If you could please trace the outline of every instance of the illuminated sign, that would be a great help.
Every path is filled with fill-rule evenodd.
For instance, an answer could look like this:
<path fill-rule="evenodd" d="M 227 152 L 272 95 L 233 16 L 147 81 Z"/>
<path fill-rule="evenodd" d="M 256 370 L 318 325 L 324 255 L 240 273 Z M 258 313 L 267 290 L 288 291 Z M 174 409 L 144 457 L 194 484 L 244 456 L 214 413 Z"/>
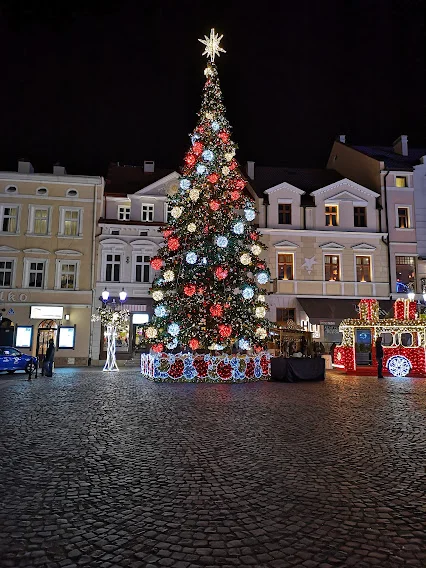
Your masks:
<path fill-rule="evenodd" d="M 75 345 L 75 327 L 63 327 L 59 327 L 58 346 L 59 349 L 74 349 Z"/>
<path fill-rule="evenodd" d="M 132 316 L 132 323 L 135 324 L 143 324 L 148 322 L 149 320 L 149 314 L 145 313 L 134 313 Z"/>
<path fill-rule="evenodd" d="M 30 348 L 32 344 L 32 338 L 33 326 L 17 326 L 15 346 L 23 348 Z"/>
<path fill-rule="evenodd" d="M 63 319 L 63 312 L 64 308 L 61 306 L 31 306 L 30 319 Z"/>

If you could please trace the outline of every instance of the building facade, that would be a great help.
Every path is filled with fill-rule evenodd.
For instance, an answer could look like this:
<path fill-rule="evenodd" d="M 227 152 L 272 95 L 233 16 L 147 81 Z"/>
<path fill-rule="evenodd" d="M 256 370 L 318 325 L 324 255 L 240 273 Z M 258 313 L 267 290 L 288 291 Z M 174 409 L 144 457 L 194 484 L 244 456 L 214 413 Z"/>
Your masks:
<path fill-rule="evenodd" d="M 104 185 L 103 177 L 69 176 L 63 167 L 54 165 L 53 174 L 37 174 L 29 162 L 19 161 L 18 172 L 0 172 L 0 278 L 1 340 L 3 344 L 15 345 L 24 352 L 43 357 L 49 339 L 53 337 L 57 350 L 55 361 L 57 365 L 87 365 L 91 356 L 89 349 L 91 328 L 91 319 L 96 262 L 96 221 L 100 215 Z"/>

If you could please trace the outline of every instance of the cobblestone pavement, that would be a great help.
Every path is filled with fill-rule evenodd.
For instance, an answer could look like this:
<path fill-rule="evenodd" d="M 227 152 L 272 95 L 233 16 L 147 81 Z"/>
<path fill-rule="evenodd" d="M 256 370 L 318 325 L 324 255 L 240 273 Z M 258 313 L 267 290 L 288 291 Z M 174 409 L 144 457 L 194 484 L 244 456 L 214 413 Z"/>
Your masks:
<path fill-rule="evenodd" d="M 386 379 L 346 377 L 330 372 L 325 383 L 217 385 L 153 384 L 141 378 L 136 367 L 110 376 L 94 369 L 58 370 L 53 377 L 27 381 L 23 375 L 0 379 L 0 567 L 86 567 L 177 568 L 249 566 L 271 568 L 298 567 L 310 568 L 426 566 L 426 379 Z"/>

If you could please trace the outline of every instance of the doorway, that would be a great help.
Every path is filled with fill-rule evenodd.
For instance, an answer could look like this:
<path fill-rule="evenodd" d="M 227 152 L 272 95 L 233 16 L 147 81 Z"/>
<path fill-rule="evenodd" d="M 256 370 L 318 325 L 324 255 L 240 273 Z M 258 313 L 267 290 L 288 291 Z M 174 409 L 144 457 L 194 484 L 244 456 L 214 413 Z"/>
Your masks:
<path fill-rule="evenodd" d="M 372 340 L 371 329 L 364 329 L 356 329 L 355 334 L 355 348 L 356 366 L 372 366 Z"/>
<path fill-rule="evenodd" d="M 37 336 L 36 355 L 40 366 L 43 362 L 48 345 L 50 339 L 53 339 L 55 346 L 56 344 L 58 325 L 54 320 L 44 320 L 39 324 Z"/>

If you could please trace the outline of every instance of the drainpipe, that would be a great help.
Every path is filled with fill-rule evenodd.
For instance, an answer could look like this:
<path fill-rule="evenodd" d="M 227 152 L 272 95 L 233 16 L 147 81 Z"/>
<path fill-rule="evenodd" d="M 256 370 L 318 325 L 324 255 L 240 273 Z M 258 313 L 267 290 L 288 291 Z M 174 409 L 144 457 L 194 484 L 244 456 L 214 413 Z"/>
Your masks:
<path fill-rule="evenodd" d="M 92 246 L 91 269 L 91 281 L 92 295 L 91 316 L 94 314 L 95 308 L 96 278 L 95 273 L 96 267 L 95 263 L 96 257 L 96 242 L 97 220 L 97 192 L 98 186 L 94 185 L 93 211 L 92 228 Z M 93 323 L 91 318 L 90 323 L 90 330 L 89 349 L 88 366 L 91 366 L 92 356 L 93 334 Z"/>
<path fill-rule="evenodd" d="M 391 279 L 390 254 L 389 231 L 388 209 L 387 190 L 387 186 L 386 179 L 390 172 L 388 170 L 385 175 L 383 180 L 384 194 L 384 207 L 385 211 L 386 231 L 388 234 L 387 243 L 382 236 L 382 240 L 387 247 L 388 265 L 388 278 L 390 289 L 390 297 L 392 294 Z"/>

